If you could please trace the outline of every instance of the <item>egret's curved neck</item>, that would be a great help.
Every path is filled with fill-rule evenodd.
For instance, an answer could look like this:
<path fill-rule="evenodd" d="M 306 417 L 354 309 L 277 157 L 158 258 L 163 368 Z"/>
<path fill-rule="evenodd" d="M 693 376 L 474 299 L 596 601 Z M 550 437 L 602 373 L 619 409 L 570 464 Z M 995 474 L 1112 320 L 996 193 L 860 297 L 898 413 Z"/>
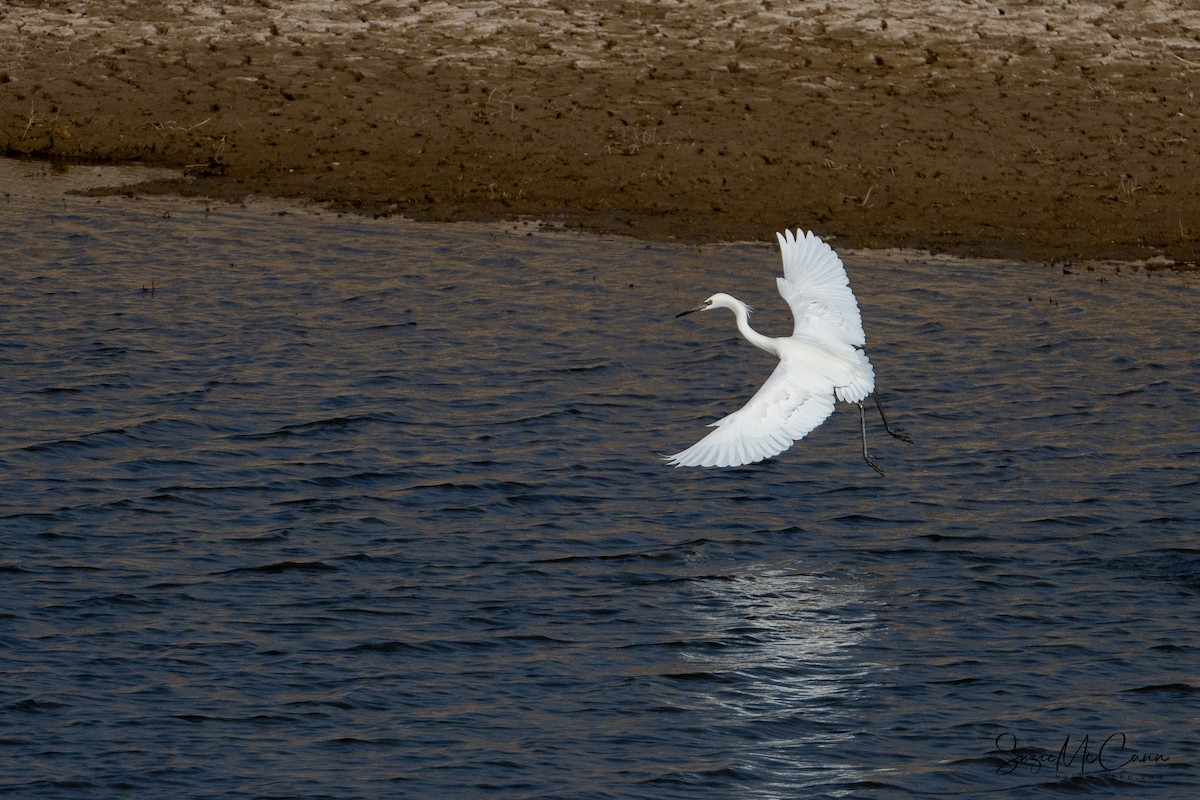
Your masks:
<path fill-rule="evenodd" d="M 735 315 L 736 323 L 738 329 L 745 339 L 753 345 L 768 352 L 778 355 L 778 349 L 773 338 L 759 333 L 750 327 L 748 320 L 749 314 L 745 305 L 740 302 L 731 309 Z"/>

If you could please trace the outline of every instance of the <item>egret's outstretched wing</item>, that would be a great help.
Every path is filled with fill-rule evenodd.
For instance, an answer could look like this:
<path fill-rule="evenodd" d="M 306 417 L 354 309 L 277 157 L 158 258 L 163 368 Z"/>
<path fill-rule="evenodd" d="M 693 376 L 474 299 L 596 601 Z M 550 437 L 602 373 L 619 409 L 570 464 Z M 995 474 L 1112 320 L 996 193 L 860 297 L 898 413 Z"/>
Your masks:
<path fill-rule="evenodd" d="M 806 335 L 835 340 L 862 347 L 866 342 L 858 305 L 849 285 L 849 281 L 841 260 L 828 244 L 811 232 L 801 235 L 786 231 L 778 235 L 784 267 L 784 277 L 776 279 L 779 292 L 789 305 L 794 316 L 794 335 Z"/>
<path fill-rule="evenodd" d="M 834 410 L 832 386 L 814 390 L 810 374 L 797 366 L 781 361 L 770 377 L 744 407 L 712 424 L 715 429 L 700 441 L 683 451 L 667 458 L 668 463 L 675 466 L 704 466 L 721 467 L 738 466 L 755 462 L 777 455 L 823 422 Z"/>

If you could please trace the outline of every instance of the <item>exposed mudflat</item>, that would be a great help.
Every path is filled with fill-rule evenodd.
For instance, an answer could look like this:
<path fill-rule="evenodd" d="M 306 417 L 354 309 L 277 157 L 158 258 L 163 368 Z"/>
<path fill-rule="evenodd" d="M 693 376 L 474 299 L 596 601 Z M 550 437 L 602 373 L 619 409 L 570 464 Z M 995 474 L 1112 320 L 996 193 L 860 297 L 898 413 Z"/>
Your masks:
<path fill-rule="evenodd" d="M 853 247 L 907 246 L 945 252 L 1040 259 L 1147 258 L 1200 262 L 1200 108 L 1200 8 L 1184 0 L 1001 2 L 893 0 L 817 3 L 734 0 L 714 3 L 611 0 L 504 2 L 146 2 L 95 0 L 88 2 L 18 2 L 0 6 L 0 139 L 8 153 L 184 167 L 188 178 L 139 188 L 233 198 L 252 192 L 332 202 L 342 207 L 434 219 L 551 218 L 589 229 L 699 241 L 762 238 L 798 224 Z"/>

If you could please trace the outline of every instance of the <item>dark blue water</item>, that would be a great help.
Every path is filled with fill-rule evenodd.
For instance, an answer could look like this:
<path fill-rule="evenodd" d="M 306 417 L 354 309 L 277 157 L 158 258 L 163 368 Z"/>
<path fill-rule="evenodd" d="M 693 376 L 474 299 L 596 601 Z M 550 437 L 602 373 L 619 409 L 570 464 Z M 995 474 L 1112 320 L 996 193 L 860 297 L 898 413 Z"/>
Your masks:
<path fill-rule="evenodd" d="M 768 246 L 684 247 L 516 228 L 423 225 L 198 202 L 65 198 L 49 193 L 0 196 L 0 794 L 13 797 L 664 798 L 1195 796 L 1200 783 L 1200 428 L 1199 281 L 1175 274 L 959 261 L 892 254 L 845 253 L 890 420 L 917 440 L 907 447 L 869 422 L 881 479 L 860 458 L 857 411 L 845 408 L 779 459 L 738 470 L 674 470 L 660 463 L 750 396 L 774 364 L 738 339 L 729 315 L 672 316 L 721 289 L 759 306 L 759 329 L 779 335 L 790 327 L 773 286 L 779 256 Z"/>

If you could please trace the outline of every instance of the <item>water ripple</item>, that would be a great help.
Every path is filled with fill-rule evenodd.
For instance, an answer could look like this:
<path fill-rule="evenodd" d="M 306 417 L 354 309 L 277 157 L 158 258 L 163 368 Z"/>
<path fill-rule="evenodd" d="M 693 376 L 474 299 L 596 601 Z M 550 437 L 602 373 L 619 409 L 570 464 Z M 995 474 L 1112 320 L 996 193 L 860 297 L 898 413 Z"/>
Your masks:
<path fill-rule="evenodd" d="M 886 480 L 861 463 L 856 412 L 840 412 L 780 459 L 738 471 L 672 471 L 659 461 L 747 398 L 770 370 L 770 359 L 739 341 L 727 318 L 675 321 L 674 313 L 721 289 L 759 306 L 756 325 L 779 334 L 790 326 L 771 285 L 776 256 L 765 246 L 688 247 L 497 228 L 443 227 L 167 201 L 57 201 L 49 207 L 7 195 L 2 240 L 14 257 L 0 278 L 7 310 L 0 322 L 0 620 L 0 739 L 7 751 L 0 792 L 16 797 L 241 796 L 803 797 L 1059 794 L 1188 797 L 1196 782 L 1196 600 L 1200 587 L 1197 356 L 1179 343 L 1195 340 L 1197 287 L 1188 276 L 1079 273 L 895 254 L 846 254 L 890 416 L 916 439 L 910 448 L 869 431 Z M 1087 738 L 1091 753 L 1116 732 L 1128 736 L 1120 769 L 1098 769 L 1095 760 L 1029 767 Z"/>

